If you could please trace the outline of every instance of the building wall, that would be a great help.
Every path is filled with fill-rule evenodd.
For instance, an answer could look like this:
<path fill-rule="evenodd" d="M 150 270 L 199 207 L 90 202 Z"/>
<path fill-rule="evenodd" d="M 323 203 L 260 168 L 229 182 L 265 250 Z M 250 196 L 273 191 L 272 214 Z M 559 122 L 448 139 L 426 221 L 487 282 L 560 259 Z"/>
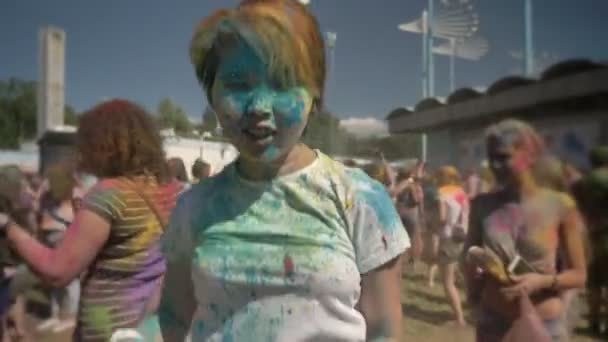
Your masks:
<path fill-rule="evenodd" d="M 48 27 L 42 29 L 39 33 L 39 68 L 37 108 L 38 126 L 38 137 L 41 137 L 47 130 L 51 130 L 56 127 L 63 126 L 64 122 L 64 102 L 65 96 L 64 92 L 65 72 L 65 48 L 66 36 L 64 31 L 60 29 L 52 27 Z"/>
<path fill-rule="evenodd" d="M 215 174 L 221 171 L 224 167 L 235 159 L 238 154 L 237 150 L 231 145 L 226 143 L 206 141 L 202 141 L 191 139 L 171 138 L 173 139 L 165 139 L 164 148 L 167 158 L 179 157 L 183 160 L 190 178 L 192 176 L 190 172 L 193 164 L 197 158 L 201 158 L 211 165 L 211 173 Z"/>
<path fill-rule="evenodd" d="M 440 166 L 449 164 L 454 165 L 457 160 L 456 152 L 454 144 L 454 133 L 452 129 L 448 128 L 442 130 L 432 131 L 427 134 L 427 159 L 428 165 L 432 168 L 436 168 Z"/>

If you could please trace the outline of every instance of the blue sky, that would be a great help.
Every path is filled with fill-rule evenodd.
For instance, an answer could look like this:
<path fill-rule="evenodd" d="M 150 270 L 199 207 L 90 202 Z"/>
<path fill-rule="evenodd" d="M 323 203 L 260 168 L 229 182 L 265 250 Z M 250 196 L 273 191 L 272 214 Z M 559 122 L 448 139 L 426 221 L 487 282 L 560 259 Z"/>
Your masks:
<path fill-rule="evenodd" d="M 171 2 L 164 0 L 117 0 L 95 1 L 61 0 L 3 0 L 0 4 L 0 79 L 11 77 L 37 79 L 37 32 L 44 25 L 54 25 L 63 28 L 67 34 L 66 61 L 66 101 L 78 110 L 86 109 L 105 97 L 121 97 L 135 100 L 153 111 L 161 97 L 169 96 L 194 118 L 199 118 L 207 103 L 195 79 L 187 54 L 192 29 L 198 20 L 216 8 L 236 5 L 236 0 L 184 0 Z M 326 93 L 328 109 L 340 117 L 369 117 L 382 118 L 395 107 L 415 104 L 420 98 L 421 41 L 419 36 L 398 31 L 397 24 L 417 18 L 425 6 L 426 0 L 311 0 L 311 9 L 317 15 L 323 30 L 336 31 L 338 35 L 335 58 L 335 68 Z M 608 46 L 601 32 L 608 32 L 608 0 L 535 0 L 535 40 L 537 49 L 558 59 L 580 57 L 608 60 Z M 523 33 L 522 22 L 522 0 L 476 0 L 475 4 L 481 18 L 480 31 L 491 42 L 490 53 L 479 62 L 458 61 L 456 68 L 456 86 L 486 86 L 499 78 L 515 71 L 520 63 L 509 55 L 509 51 L 521 50 Z M 437 95 L 446 95 L 448 91 L 448 63 L 446 58 L 436 56 L 437 72 Z"/>

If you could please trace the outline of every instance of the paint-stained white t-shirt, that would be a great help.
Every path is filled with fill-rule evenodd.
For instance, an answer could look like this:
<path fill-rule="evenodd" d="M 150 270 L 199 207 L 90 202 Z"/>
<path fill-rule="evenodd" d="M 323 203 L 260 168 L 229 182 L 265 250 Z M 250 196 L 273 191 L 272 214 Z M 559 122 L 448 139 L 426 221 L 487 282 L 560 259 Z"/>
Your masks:
<path fill-rule="evenodd" d="M 317 151 L 318 157 L 312 164 L 297 172 L 266 182 L 253 182 L 240 178 L 233 163 L 219 174 L 196 185 L 181 197 L 172 215 L 170 226 L 164 238 L 164 252 L 170 263 L 183 263 L 191 266 L 197 308 L 192 323 L 192 341 L 364 341 L 366 334 L 365 319 L 355 307 L 359 300 L 361 275 L 379 267 L 402 253 L 409 245 L 409 240 L 389 196 L 381 184 L 373 180 L 360 170 L 348 168 Z"/>

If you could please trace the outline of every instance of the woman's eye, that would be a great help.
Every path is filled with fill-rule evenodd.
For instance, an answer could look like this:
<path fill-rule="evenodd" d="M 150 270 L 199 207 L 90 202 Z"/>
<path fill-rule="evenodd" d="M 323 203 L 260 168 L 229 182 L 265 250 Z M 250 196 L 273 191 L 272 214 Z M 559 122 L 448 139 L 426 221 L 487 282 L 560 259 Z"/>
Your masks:
<path fill-rule="evenodd" d="M 224 82 L 224 86 L 229 89 L 236 90 L 244 90 L 249 88 L 250 86 L 248 82 L 242 79 L 236 79 L 234 80 L 229 80 Z"/>

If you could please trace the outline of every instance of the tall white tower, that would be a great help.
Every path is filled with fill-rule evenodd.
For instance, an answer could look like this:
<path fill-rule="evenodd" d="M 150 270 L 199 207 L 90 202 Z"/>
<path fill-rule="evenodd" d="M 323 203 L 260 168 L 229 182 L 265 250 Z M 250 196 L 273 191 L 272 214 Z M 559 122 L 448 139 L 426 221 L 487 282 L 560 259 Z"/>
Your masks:
<path fill-rule="evenodd" d="M 64 31 L 55 27 L 45 27 L 39 31 L 39 72 L 37 102 L 37 133 L 39 138 L 47 131 L 63 126 L 64 122 L 64 111 L 65 95 L 64 91 L 65 75 L 65 53 L 66 35 Z"/>

